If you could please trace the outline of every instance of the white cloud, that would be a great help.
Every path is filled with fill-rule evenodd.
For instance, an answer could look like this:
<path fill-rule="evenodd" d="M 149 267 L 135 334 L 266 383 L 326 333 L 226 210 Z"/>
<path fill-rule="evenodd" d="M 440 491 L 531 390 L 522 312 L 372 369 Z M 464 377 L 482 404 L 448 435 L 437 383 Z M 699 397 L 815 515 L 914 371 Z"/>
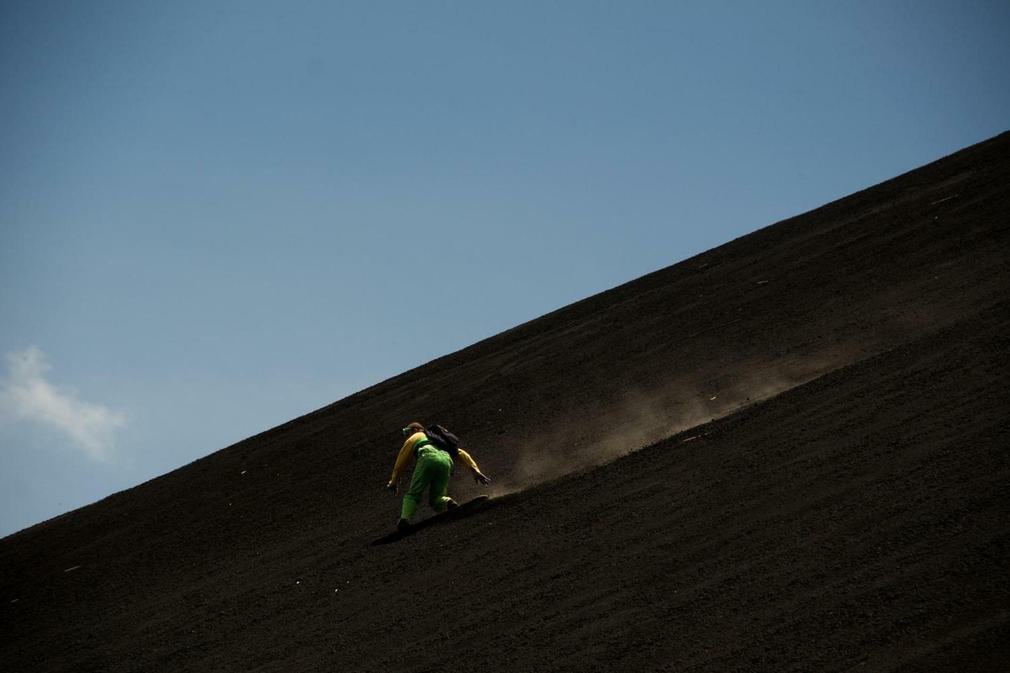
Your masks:
<path fill-rule="evenodd" d="M 44 352 L 35 345 L 25 350 L 6 354 L 8 375 L 0 384 L 0 417 L 16 420 L 33 421 L 56 429 L 67 435 L 77 447 L 84 450 L 92 459 L 105 461 L 111 457 L 114 431 L 126 423 L 125 416 L 102 405 L 79 400 L 75 391 L 52 385 L 45 376 L 51 368 Z"/>

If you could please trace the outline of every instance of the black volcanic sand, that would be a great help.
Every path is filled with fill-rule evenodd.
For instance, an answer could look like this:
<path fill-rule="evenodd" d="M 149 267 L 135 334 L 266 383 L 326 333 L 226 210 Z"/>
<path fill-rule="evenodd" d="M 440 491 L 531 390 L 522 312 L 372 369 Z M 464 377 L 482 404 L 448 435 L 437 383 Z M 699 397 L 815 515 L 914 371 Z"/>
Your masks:
<path fill-rule="evenodd" d="M 209 456 L 178 471 L 0 540 L 0 670 L 7 671 L 707 671 L 1010 671 L 1009 367 L 1010 133 L 929 165 L 527 323 Z M 390 545 L 371 546 L 395 524 L 399 502 L 383 489 L 400 440 L 398 428 L 411 419 L 442 422 L 462 434 L 487 472 L 497 478 L 490 506 L 467 518 L 431 527 Z M 475 496 L 480 488 L 460 477 L 452 491 L 460 500 Z"/>

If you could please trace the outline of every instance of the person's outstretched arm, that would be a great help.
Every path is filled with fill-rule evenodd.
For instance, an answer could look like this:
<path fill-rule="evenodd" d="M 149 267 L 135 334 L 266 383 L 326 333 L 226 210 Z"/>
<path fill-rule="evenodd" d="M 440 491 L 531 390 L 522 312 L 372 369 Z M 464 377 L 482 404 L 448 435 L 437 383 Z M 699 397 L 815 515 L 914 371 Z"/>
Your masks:
<path fill-rule="evenodd" d="M 469 453 L 462 448 L 458 448 L 458 454 L 472 471 L 475 481 L 486 485 L 490 482 L 490 478 L 483 474 L 480 470 L 476 462 Z"/>
<path fill-rule="evenodd" d="M 418 432 L 407 438 L 399 452 L 389 481 L 387 484 L 387 488 L 395 492 L 399 478 L 409 462 L 414 446 L 417 442 L 424 438 L 423 433 Z"/>

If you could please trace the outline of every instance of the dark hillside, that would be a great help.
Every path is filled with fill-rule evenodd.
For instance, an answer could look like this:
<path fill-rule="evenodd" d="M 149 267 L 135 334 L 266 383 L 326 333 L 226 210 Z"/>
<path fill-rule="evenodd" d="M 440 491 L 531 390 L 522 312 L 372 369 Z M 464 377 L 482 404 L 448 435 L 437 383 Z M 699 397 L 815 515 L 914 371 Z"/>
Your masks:
<path fill-rule="evenodd" d="M 837 671 L 1007 670 L 1010 623 L 1007 375 L 1010 227 L 1010 133 L 539 318 L 348 397 L 143 485 L 0 540 L 0 669 L 6 671 L 539 671 L 544 670 Z M 382 489 L 400 441 L 398 428 L 411 419 L 440 420 L 465 436 L 485 471 L 496 477 L 493 506 L 465 520 L 429 529 L 396 544 L 369 546 L 395 523 L 399 502 Z M 453 493 L 465 499 L 478 488 L 459 479 Z"/>

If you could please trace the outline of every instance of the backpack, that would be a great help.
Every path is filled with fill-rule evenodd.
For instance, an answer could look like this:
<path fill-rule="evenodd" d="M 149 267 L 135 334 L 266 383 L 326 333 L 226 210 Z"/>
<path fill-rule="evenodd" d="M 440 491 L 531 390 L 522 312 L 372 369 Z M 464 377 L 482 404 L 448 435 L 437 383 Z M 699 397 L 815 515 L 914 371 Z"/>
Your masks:
<path fill-rule="evenodd" d="M 458 458 L 458 453 L 462 442 L 459 438 L 443 426 L 435 424 L 425 428 L 425 434 L 431 443 L 437 448 L 447 452 L 454 459 Z"/>

